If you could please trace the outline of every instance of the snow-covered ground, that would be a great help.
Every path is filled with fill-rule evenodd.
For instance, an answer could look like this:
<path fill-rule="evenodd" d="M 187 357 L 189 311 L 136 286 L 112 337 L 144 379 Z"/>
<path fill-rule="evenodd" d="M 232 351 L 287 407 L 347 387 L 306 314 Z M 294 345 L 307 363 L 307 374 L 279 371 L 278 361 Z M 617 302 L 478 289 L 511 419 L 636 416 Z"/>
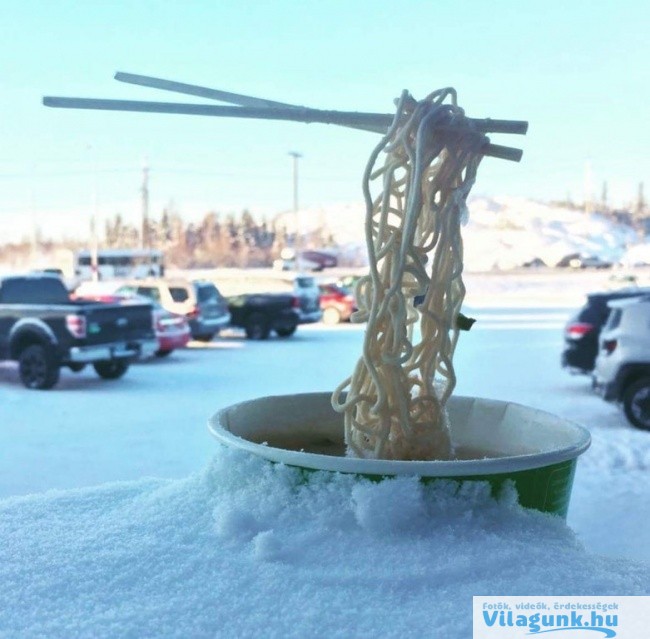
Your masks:
<path fill-rule="evenodd" d="M 587 426 L 594 444 L 579 461 L 568 521 L 519 508 L 508 493 L 496 501 L 481 489 L 455 491 L 449 486 L 425 489 L 411 478 L 375 484 L 318 474 L 304 486 L 292 470 L 221 448 L 207 433 L 206 420 L 222 406 L 263 395 L 332 390 L 350 371 L 359 354 L 362 326 L 302 327 L 292 339 L 250 343 L 234 333 L 175 353 L 169 358 L 136 365 L 118 382 L 103 382 L 90 371 L 63 373 L 60 385 L 50 392 L 32 392 L 20 387 L 13 364 L 0 366 L 0 638 L 137 637 L 471 637 L 472 595 L 650 595 L 650 434 L 632 429 L 617 408 L 592 394 L 588 378 L 571 376 L 559 368 L 563 323 L 587 291 L 606 274 L 574 274 L 571 279 L 510 279 L 482 276 L 468 277 L 468 312 L 480 321 L 463 337 L 457 350 L 458 394 L 497 398 L 539 407 Z"/>

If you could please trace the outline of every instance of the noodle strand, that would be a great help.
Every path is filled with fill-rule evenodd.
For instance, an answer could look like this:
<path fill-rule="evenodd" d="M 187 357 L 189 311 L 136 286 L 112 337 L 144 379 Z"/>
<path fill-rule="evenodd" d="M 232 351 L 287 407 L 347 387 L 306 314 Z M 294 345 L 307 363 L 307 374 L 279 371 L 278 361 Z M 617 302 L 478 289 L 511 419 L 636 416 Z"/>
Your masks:
<path fill-rule="evenodd" d="M 448 88 L 432 92 L 424 101 L 416 102 L 406 91 L 401 95 L 392 125 L 372 153 L 363 175 L 363 192 L 366 205 L 366 238 L 370 272 L 355 285 L 358 308 L 353 320 L 367 322 L 362 355 L 351 377 L 341 382 L 331 398 L 335 410 L 344 413 L 345 439 L 350 455 L 366 458 L 403 459 L 448 459 L 453 455 L 445 406 L 457 382 L 452 359 L 458 339 L 457 320 L 466 290 L 462 281 L 463 251 L 460 227 L 467 213 L 466 199 L 473 184 L 486 138 L 475 130 L 456 102 L 456 91 Z M 382 152 L 385 156 L 384 166 L 376 166 Z M 381 191 L 373 196 L 377 184 Z M 416 327 L 421 335 L 416 342 Z M 418 307 L 415 300 L 424 298 Z"/>

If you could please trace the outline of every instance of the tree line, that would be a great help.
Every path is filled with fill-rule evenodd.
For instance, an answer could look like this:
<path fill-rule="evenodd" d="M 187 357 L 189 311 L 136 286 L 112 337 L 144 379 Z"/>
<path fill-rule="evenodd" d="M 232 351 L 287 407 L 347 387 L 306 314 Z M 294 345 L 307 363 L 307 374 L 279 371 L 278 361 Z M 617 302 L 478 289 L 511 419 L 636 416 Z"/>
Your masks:
<path fill-rule="evenodd" d="M 158 218 L 151 218 L 137 226 L 127 221 L 118 213 L 106 220 L 103 229 L 98 229 L 98 243 L 100 248 L 138 248 L 143 247 L 163 250 L 167 264 L 179 268 L 250 267 L 270 267 L 284 248 L 296 246 L 296 237 L 294 232 L 288 230 L 280 215 L 272 223 L 264 219 L 258 222 L 249 210 L 233 213 L 208 212 L 197 222 L 188 222 L 170 205 L 164 209 Z M 31 254 L 47 255 L 60 248 L 71 250 L 89 249 L 90 242 L 77 239 L 65 239 L 57 242 L 43 238 L 39 233 L 35 237 L 17 243 L 0 245 L 0 262 L 12 264 L 22 262 Z M 301 235 L 299 244 L 303 248 L 333 248 L 333 239 L 326 229 L 318 229 Z"/>
<path fill-rule="evenodd" d="M 163 250 L 168 264 L 172 264 L 180 268 L 249 267 L 271 266 L 284 247 L 293 245 L 295 238 L 282 227 L 277 228 L 265 220 L 258 223 L 249 211 L 245 210 L 238 214 L 230 213 L 224 215 L 213 211 L 206 213 L 198 223 L 187 222 L 171 207 L 166 207 L 158 219 L 149 219 L 139 228 L 126 222 L 119 213 L 106 221 L 102 246 L 109 248 L 132 248 L 143 247 Z"/>

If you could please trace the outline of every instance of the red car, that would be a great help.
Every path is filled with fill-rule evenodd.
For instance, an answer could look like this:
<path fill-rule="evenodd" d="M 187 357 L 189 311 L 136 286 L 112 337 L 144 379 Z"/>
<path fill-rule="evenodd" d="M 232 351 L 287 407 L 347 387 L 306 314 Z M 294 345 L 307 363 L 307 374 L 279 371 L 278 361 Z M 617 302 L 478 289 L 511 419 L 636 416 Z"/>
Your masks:
<path fill-rule="evenodd" d="M 154 328 L 158 344 L 158 349 L 155 354 L 158 358 L 168 356 L 173 350 L 185 347 L 192 337 L 189 324 L 185 317 L 171 312 L 147 298 L 133 296 L 129 297 L 106 292 L 98 288 L 96 291 L 85 289 L 80 290 L 72 295 L 73 298 L 80 298 L 103 302 L 118 302 L 129 303 L 129 300 L 145 301 L 152 304 Z"/>
<path fill-rule="evenodd" d="M 185 347 L 191 338 L 191 332 L 189 324 L 185 317 L 171 312 L 165 309 L 161 305 L 154 304 L 153 312 L 155 333 L 159 344 L 159 349 L 155 353 L 157 357 L 163 357 L 168 355 L 175 349 Z"/>
<path fill-rule="evenodd" d="M 323 323 L 330 325 L 334 325 L 344 321 L 348 321 L 353 312 L 357 309 L 354 297 L 350 290 L 335 284 L 320 284 L 320 307 L 323 313 L 322 318 Z"/>

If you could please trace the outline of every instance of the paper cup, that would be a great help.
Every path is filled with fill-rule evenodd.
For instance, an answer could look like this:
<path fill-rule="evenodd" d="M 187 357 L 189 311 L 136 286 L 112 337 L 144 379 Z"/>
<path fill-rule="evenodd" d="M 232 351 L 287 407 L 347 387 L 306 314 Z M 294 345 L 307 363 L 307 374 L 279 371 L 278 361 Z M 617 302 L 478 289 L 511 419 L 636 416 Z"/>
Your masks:
<path fill-rule="evenodd" d="M 488 481 L 496 494 L 507 480 L 514 483 L 522 506 L 566 517 L 577 459 L 590 446 L 590 433 L 581 426 L 543 411 L 509 402 L 468 397 L 452 397 L 447 404 L 452 442 L 462 459 L 447 461 L 403 461 L 362 459 L 345 456 L 343 416 L 332 409 L 329 392 L 263 397 L 224 408 L 209 420 L 209 430 L 216 439 L 229 446 L 244 450 L 270 461 L 298 467 L 306 471 L 326 471 L 357 474 L 377 480 L 403 475 L 418 476 L 425 482 L 438 480 L 473 481 Z"/>

